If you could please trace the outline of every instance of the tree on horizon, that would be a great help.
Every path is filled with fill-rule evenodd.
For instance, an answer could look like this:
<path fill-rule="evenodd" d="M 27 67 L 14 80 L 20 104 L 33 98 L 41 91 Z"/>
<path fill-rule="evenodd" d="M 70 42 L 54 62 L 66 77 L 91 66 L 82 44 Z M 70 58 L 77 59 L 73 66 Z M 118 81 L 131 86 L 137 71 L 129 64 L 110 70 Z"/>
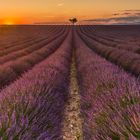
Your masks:
<path fill-rule="evenodd" d="M 68 20 L 74 25 L 78 20 L 77 19 L 77 18 L 72 18 Z"/>

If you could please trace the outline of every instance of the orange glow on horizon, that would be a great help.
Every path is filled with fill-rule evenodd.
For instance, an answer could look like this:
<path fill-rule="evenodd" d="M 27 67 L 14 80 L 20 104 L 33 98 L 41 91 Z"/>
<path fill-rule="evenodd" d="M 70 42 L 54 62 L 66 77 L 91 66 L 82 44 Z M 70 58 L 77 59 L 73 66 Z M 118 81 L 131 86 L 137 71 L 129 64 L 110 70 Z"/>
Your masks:
<path fill-rule="evenodd" d="M 5 19 L 0 19 L 0 24 L 3 25 L 13 25 L 22 24 L 26 24 L 27 22 L 27 21 L 23 19 L 13 18 L 3 18 Z"/>
<path fill-rule="evenodd" d="M 117 16 L 122 16 L 123 13 L 128 13 L 127 15 L 125 14 L 125 16 L 131 16 L 131 12 L 133 12 L 134 9 L 138 13 L 140 9 L 140 0 L 133 0 L 133 2 L 130 0 L 78 0 L 39 0 L 9 0 L 5 0 L 0 2 L 0 24 L 9 25 L 25 24 L 48 23 L 69 23 L 69 18 L 75 17 L 78 19 L 79 23 L 82 22 L 89 20 L 91 21 L 97 19 L 101 19 L 114 17 L 115 14 L 119 15 Z"/>
<path fill-rule="evenodd" d="M 2 23 L 5 25 L 14 25 L 15 23 L 11 20 L 6 20 Z"/>

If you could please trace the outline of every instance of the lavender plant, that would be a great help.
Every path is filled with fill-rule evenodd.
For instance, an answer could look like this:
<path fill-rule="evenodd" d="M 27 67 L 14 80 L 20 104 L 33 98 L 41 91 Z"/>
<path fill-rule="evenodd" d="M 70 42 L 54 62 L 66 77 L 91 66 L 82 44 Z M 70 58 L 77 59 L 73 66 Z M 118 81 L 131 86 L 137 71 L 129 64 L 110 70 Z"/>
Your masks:
<path fill-rule="evenodd" d="M 14 60 L 19 58 L 30 54 L 42 48 L 47 45 L 47 44 L 51 42 L 60 36 L 62 35 L 60 34 L 64 34 L 66 29 L 64 28 L 66 27 L 62 28 L 61 33 L 59 30 L 56 32 L 52 33 L 48 33 L 48 34 L 47 38 L 43 36 L 44 37 L 42 37 L 36 41 L 37 40 L 32 41 L 32 43 L 28 43 L 25 45 L 21 45 L 21 47 L 18 46 L 18 48 L 16 47 L 15 46 L 8 49 L 6 49 L 2 51 L 0 51 L 1 55 L 2 54 L 0 58 L 0 64 L 3 64 L 11 60 Z"/>
<path fill-rule="evenodd" d="M 96 41 L 84 34 L 80 32 L 78 28 L 77 27 L 78 32 L 81 37 L 91 49 L 92 49 L 97 53 L 104 57 L 110 61 L 118 65 L 119 66 L 123 67 L 125 70 L 129 71 L 137 76 L 139 76 L 140 72 L 140 67 L 139 62 L 140 58 L 139 54 L 138 54 L 128 51 L 121 49 L 116 48 L 107 46 L 100 43 Z"/>
<path fill-rule="evenodd" d="M 78 79 L 80 88 L 81 100 L 81 113 L 84 119 L 83 129 L 84 133 L 84 140 L 118 140 L 123 139 L 130 140 L 135 139 L 135 140 L 140 138 L 140 127 L 139 123 L 140 113 L 140 82 L 136 78 L 129 74 L 125 72 L 120 68 L 97 55 L 92 50 L 88 48 L 76 33 L 75 34 L 76 55 L 78 74 Z"/>
<path fill-rule="evenodd" d="M 61 127 L 61 121 L 63 117 L 63 111 L 65 103 L 67 99 L 68 94 L 69 80 L 70 67 L 71 59 L 72 47 L 71 43 L 72 37 L 71 31 L 68 36 L 59 49 L 55 52 L 48 58 L 39 64 L 35 66 L 32 70 L 26 73 L 18 80 L 6 88 L 1 91 L 0 96 L 0 137 L 2 139 L 6 139 L 11 140 L 16 139 L 25 140 L 30 140 L 35 139 L 40 140 L 44 139 L 49 140 L 60 139 Z"/>
<path fill-rule="evenodd" d="M 63 35 L 55 39 L 53 36 L 54 40 L 53 41 L 41 48 L 35 51 L 32 52 L 34 53 L 29 54 L 17 59 L 17 60 L 10 61 L 2 65 L 2 67 L 0 69 L 0 89 L 8 85 L 15 80 L 25 72 L 32 68 L 34 65 L 40 62 L 53 53 L 61 44 L 65 38 L 65 37 L 68 33 L 68 28 L 67 28 L 64 33 Z"/>
<path fill-rule="evenodd" d="M 120 49 L 125 50 L 136 53 L 140 50 L 139 42 L 140 41 L 136 42 L 136 38 L 134 43 L 133 38 L 135 38 L 135 36 L 140 38 L 139 34 L 134 30 L 136 29 L 132 29 L 129 27 L 128 31 L 124 31 L 124 27 L 123 30 L 120 26 L 120 28 L 114 27 L 110 28 L 112 27 L 108 26 L 103 27 L 105 28 L 99 27 L 99 30 L 98 27 L 92 28 L 92 26 L 80 26 L 80 29 L 82 33 L 90 37 L 95 41 L 96 41 L 106 46 L 108 46 Z M 111 37 L 114 33 L 115 34 L 113 38 Z M 121 39 L 117 39 L 118 36 Z M 126 32 L 125 34 L 123 37 L 124 32 Z M 130 32 L 131 34 L 128 33 Z M 120 34 L 118 34 L 119 32 Z"/>

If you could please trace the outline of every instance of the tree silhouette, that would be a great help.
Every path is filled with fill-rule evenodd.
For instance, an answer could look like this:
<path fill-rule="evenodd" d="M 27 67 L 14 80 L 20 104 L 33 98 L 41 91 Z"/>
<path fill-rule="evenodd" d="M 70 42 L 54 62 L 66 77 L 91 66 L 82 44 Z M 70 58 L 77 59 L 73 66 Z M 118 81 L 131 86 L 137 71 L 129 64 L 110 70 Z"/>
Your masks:
<path fill-rule="evenodd" d="M 72 18 L 68 20 L 74 25 L 78 20 L 77 19 L 77 18 Z"/>

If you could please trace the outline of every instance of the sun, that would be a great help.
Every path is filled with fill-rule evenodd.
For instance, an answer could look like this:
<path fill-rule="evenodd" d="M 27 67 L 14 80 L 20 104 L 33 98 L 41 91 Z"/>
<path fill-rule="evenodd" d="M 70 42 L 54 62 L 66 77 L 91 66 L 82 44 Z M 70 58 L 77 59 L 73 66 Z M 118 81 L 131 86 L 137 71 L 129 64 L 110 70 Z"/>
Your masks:
<path fill-rule="evenodd" d="M 3 21 L 3 24 L 6 25 L 14 25 L 15 24 L 13 20 L 7 19 Z"/>
<path fill-rule="evenodd" d="M 4 25 L 14 25 L 14 22 L 10 21 L 6 21 L 5 20 Z"/>
<path fill-rule="evenodd" d="M 6 17 L 2 19 L 0 19 L 0 25 L 22 25 L 27 23 L 29 22 L 25 19 L 20 17 Z"/>

